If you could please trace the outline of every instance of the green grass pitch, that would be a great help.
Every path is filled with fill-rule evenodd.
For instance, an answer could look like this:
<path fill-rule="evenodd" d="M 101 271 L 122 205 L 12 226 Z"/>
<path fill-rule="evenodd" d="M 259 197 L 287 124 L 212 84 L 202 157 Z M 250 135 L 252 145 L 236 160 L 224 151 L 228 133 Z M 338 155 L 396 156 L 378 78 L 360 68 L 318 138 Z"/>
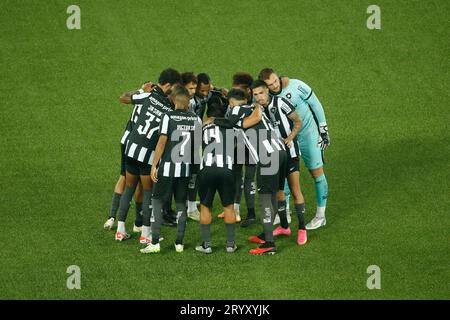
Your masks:
<path fill-rule="evenodd" d="M 300 299 L 446 299 L 450 298 L 449 137 L 450 2 L 445 0 L 259 1 L 156 1 L 55 1 L 22 1 L 2 0 L 0 4 L 1 104 L 0 281 L 0 299 Z M 161 255 L 140 255 L 136 237 L 124 243 L 113 242 L 114 233 L 102 230 L 120 165 L 119 140 L 131 110 L 117 101 L 121 93 L 134 89 L 147 80 L 155 81 L 161 70 L 170 66 L 182 71 L 209 72 L 215 85 L 229 87 L 234 71 L 247 71 L 255 75 L 262 67 L 271 66 L 282 74 L 301 79 L 312 86 L 325 108 L 331 136 L 331 146 L 326 152 L 326 171 L 329 183 L 328 222 L 326 228 L 310 232 L 308 245 L 296 247 L 294 236 L 277 241 L 279 252 L 274 256 L 251 256 L 246 238 L 259 230 L 259 226 L 237 230 L 238 251 L 231 255 L 225 253 L 225 227 L 216 217 L 213 222 L 213 255 L 195 253 L 194 247 L 200 240 L 198 223 L 188 222 L 185 253 L 176 254 L 173 247 L 174 229 L 164 227 Z M 302 164 L 301 174 L 309 221 L 315 213 L 314 183 Z M 381 31 L 366 28 L 367 7 L 373 3 L 381 7 Z M 77 4 L 81 10 L 81 30 L 67 30 L 67 6 Z M 381 270 L 381 290 L 369 290 L 366 286 L 368 265 L 378 265 Z M 81 270 L 81 290 L 68 290 L 66 268 L 77 264 Z M 135 214 L 131 207 L 127 227 L 130 231 Z"/>

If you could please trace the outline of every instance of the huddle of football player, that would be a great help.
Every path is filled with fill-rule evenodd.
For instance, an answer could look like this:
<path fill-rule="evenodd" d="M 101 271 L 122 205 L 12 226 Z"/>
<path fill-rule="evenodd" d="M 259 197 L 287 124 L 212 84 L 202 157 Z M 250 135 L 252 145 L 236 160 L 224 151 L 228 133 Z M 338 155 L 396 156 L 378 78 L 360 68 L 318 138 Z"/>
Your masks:
<path fill-rule="evenodd" d="M 233 75 L 231 90 L 213 87 L 208 73 L 181 73 L 171 68 L 162 71 L 156 83 L 145 82 L 140 89 L 122 94 L 120 103 L 133 105 L 133 109 L 121 140 L 121 172 L 115 187 L 109 216 L 103 227 L 111 231 L 117 219 L 116 241 L 130 239 L 124 224 L 134 195 L 136 214 L 133 232 L 140 233 L 139 243 L 145 246 L 140 253 L 160 253 L 161 225 L 176 226 L 175 252 L 184 252 L 184 238 L 188 218 L 199 222 L 201 244 L 194 248 L 199 252 L 212 254 L 211 224 L 214 197 L 218 192 L 223 210 L 217 217 L 224 219 L 226 234 L 226 252 L 236 252 L 235 227 L 238 222 L 243 229 L 256 223 L 255 198 L 257 193 L 262 233 L 248 237 L 249 241 L 260 246 L 250 250 L 249 254 L 272 254 L 276 252 L 275 237 L 291 235 L 289 200 L 292 193 L 295 213 L 298 219 L 296 244 L 300 246 L 307 244 L 307 230 L 318 229 L 326 224 L 325 214 L 328 186 L 323 167 L 323 153 L 330 143 L 327 124 L 323 107 L 312 89 L 302 81 L 279 76 L 273 69 L 267 68 L 261 70 L 256 81 L 249 73 L 240 72 Z M 304 163 L 315 182 L 317 209 L 315 217 L 305 225 L 305 203 L 300 184 L 300 158 Z M 243 192 L 247 210 L 245 218 L 241 219 L 240 201 Z M 172 198 L 176 209 L 172 211 Z"/>

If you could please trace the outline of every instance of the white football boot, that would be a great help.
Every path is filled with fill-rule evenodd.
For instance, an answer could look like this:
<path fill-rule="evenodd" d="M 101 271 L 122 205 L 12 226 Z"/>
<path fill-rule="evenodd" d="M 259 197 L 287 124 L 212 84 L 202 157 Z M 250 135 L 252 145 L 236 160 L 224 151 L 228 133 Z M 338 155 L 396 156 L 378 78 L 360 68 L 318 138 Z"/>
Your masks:
<path fill-rule="evenodd" d="M 314 230 L 326 225 L 326 218 L 324 217 L 319 217 L 316 216 L 306 225 L 306 229 L 309 230 Z"/>
<path fill-rule="evenodd" d="M 209 247 L 204 248 L 203 245 L 199 245 L 201 246 L 196 246 L 195 250 L 203 253 L 208 254 L 212 253 L 212 249 L 213 248 Z"/>
<path fill-rule="evenodd" d="M 180 253 L 184 251 L 184 245 L 182 244 L 174 244 L 176 252 Z"/>
<path fill-rule="evenodd" d="M 145 248 L 141 249 L 140 252 L 145 254 L 150 253 L 159 253 L 160 251 L 160 244 L 158 243 L 156 244 L 150 244 Z"/>
<path fill-rule="evenodd" d="M 115 220 L 115 218 L 111 217 L 112 218 L 107 218 L 109 219 L 105 222 L 104 227 L 105 230 L 111 230 L 113 228 Z"/>

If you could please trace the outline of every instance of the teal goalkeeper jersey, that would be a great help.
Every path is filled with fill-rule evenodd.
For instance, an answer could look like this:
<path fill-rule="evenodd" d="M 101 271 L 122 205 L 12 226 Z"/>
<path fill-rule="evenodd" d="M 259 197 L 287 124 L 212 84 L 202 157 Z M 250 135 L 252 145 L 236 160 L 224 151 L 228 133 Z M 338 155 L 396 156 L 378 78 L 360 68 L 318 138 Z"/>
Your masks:
<path fill-rule="evenodd" d="M 311 129 L 318 130 L 318 125 L 326 122 L 325 117 L 323 113 L 323 109 L 320 107 L 322 110 L 321 114 L 316 115 L 316 118 L 318 118 L 319 124 L 315 122 L 313 114 L 311 110 L 309 101 L 312 97 L 320 104 L 314 94 L 311 88 L 305 83 L 297 79 L 289 79 L 289 83 L 287 87 L 283 88 L 278 96 L 284 97 L 290 100 L 295 107 L 298 114 L 299 114 L 303 124 L 299 135 Z"/>

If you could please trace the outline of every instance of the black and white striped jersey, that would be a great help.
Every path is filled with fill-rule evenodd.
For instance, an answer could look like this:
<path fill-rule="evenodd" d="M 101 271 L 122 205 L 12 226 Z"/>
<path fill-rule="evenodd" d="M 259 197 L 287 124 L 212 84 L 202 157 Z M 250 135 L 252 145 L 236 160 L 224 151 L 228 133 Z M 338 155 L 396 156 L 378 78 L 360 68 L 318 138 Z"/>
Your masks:
<path fill-rule="evenodd" d="M 189 107 L 188 111 L 193 113 L 200 117 L 202 120 L 206 109 L 207 98 L 203 98 L 196 95 L 195 96 L 191 98 L 189 103 Z"/>
<path fill-rule="evenodd" d="M 165 113 L 173 110 L 172 105 L 162 90 L 158 86 L 149 93 L 145 93 L 132 95 L 131 99 L 133 104 L 141 106 L 140 112 L 134 125 L 126 141 L 125 155 L 140 162 L 151 164 L 154 152 L 159 136 L 159 126 L 162 118 Z"/>
<path fill-rule="evenodd" d="M 235 129 L 227 129 L 219 126 L 213 123 L 203 126 L 202 133 L 203 156 L 200 168 L 207 167 L 225 168 L 231 170 L 233 169 L 233 165 L 236 141 L 235 136 Z"/>
<path fill-rule="evenodd" d="M 126 127 L 121 139 L 120 143 L 123 145 L 126 143 L 128 136 L 130 133 L 132 129 L 134 124 L 136 124 L 138 117 L 142 108 L 142 105 L 140 104 L 135 104 L 130 118 L 127 123 Z"/>
<path fill-rule="evenodd" d="M 295 107 L 286 99 L 282 97 L 278 96 L 270 97 L 271 101 L 269 102 L 268 106 L 263 109 L 265 113 L 270 120 L 278 136 L 283 139 L 287 138 L 291 133 L 294 126 L 294 122 L 288 117 L 295 111 Z M 297 139 L 295 138 L 292 142 L 292 144 L 288 151 L 291 158 L 296 158 L 300 156 L 300 151 Z"/>
<path fill-rule="evenodd" d="M 196 95 L 192 98 L 191 98 L 189 106 L 189 111 L 194 113 L 200 117 L 203 120 L 204 115 L 207 108 L 208 103 L 212 97 L 219 97 L 226 106 L 227 102 L 227 99 L 223 97 L 220 91 L 216 90 L 210 90 L 207 97 L 201 97 L 197 95 Z"/>
<path fill-rule="evenodd" d="M 189 111 L 176 109 L 165 114 L 162 119 L 159 131 L 159 135 L 166 135 L 168 139 L 158 168 L 158 175 L 166 177 L 189 177 L 192 164 L 199 161 L 199 155 L 201 144 L 201 128 L 202 122 L 197 115 Z"/>
<path fill-rule="evenodd" d="M 255 125 L 246 129 L 243 128 L 243 122 L 244 118 L 250 116 L 253 111 L 253 107 L 248 105 L 243 105 L 241 106 L 236 106 L 232 108 L 231 113 L 226 119 L 215 119 L 214 123 L 220 126 L 227 128 L 234 127 L 240 129 L 244 134 L 243 136 L 244 142 L 250 153 L 250 155 L 254 162 L 252 163 L 261 163 L 263 158 L 267 159 L 271 154 L 282 150 L 286 150 L 284 143 L 277 135 L 269 120 L 263 112 L 262 119 Z"/>

